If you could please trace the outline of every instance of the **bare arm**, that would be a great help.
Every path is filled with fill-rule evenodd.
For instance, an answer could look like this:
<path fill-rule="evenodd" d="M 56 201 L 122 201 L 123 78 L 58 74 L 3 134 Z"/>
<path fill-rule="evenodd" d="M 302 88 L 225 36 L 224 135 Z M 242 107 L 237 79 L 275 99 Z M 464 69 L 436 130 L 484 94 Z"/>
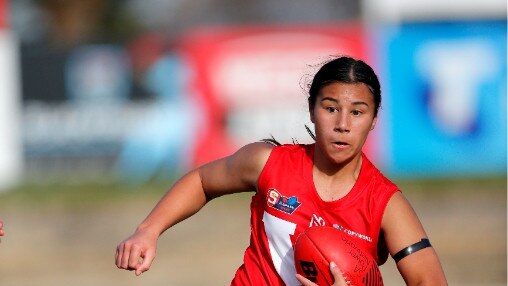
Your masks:
<path fill-rule="evenodd" d="M 399 251 L 413 244 L 418 242 L 423 238 L 428 238 L 421 223 L 410 204 L 401 192 L 396 192 L 390 200 L 387 206 L 383 217 L 382 226 L 388 248 L 392 256 Z M 447 285 L 446 279 L 440 261 L 435 251 L 432 247 L 428 247 L 411 254 L 402 259 L 397 263 L 397 267 L 407 285 L 430 285 L 434 286 L 443 285 Z"/>
<path fill-rule="evenodd" d="M 167 192 L 144 221 L 140 225 L 137 229 L 145 229 L 159 235 L 167 229 L 177 223 L 191 216 L 201 209 L 209 200 L 223 195 L 249 191 L 255 191 L 258 177 L 267 160 L 271 150 L 271 146 L 265 143 L 255 143 L 244 147 L 234 154 L 228 157 L 214 161 L 190 172 L 177 181 L 173 187 Z"/>
<path fill-rule="evenodd" d="M 250 191 L 255 191 L 258 177 L 271 152 L 272 146 L 265 143 L 253 143 L 242 148 L 234 154 L 228 157 L 214 161 L 188 173 L 175 183 L 171 189 L 165 194 L 146 218 L 137 228 L 134 234 L 118 245 L 115 260 L 117 267 L 129 270 L 135 270 L 136 276 L 148 270 L 155 256 L 157 239 L 165 230 L 196 213 L 211 199 L 227 194 Z"/>

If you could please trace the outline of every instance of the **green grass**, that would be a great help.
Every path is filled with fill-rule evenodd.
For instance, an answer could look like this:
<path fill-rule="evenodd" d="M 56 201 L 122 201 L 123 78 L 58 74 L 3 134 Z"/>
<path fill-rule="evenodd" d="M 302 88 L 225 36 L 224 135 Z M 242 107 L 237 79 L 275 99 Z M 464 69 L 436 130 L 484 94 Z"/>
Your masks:
<path fill-rule="evenodd" d="M 116 203 L 133 200 L 147 200 L 154 201 L 159 199 L 168 189 L 171 185 L 173 181 L 158 181 L 139 186 L 127 185 L 113 182 L 101 183 L 93 183 L 89 182 L 81 183 L 66 183 L 64 182 L 48 184 L 26 183 L 6 191 L 0 193 L 0 206 L 7 206 L 10 204 L 44 204 L 68 206 L 93 205 Z M 394 182 L 405 192 L 412 193 L 421 193 L 427 195 L 438 195 L 442 192 L 447 191 L 474 192 L 478 190 L 500 193 L 506 193 L 507 177 L 493 177 L 491 178 L 453 178 L 430 180 L 398 180 Z"/>
<path fill-rule="evenodd" d="M 23 184 L 4 192 L 0 193 L 0 206 L 7 206 L 10 204 L 49 204 L 73 206 L 93 204 L 98 205 L 129 200 L 152 200 L 161 197 L 167 190 L 171 183 L 165 183 L 159 182 L 157 183 L 152 183 L 141 186 L 124 185 L 115 183 L 92 183 L 70 184 L 63 183 L 43 184 Z"/>
<path fill-rule="evenodd" d="M 498 176 L 494 177 L 465 177 L 432 179 L 420 180 L 400 180 L 394 181 L 403 191 L 432 193 L 446 191 L 451 191 L 455 190 L 467 192 L 470 191 L 485 190 L 489 190 L 497 192 L 506 192 L 507 188 L 507 180 L 506 176 Z"/>

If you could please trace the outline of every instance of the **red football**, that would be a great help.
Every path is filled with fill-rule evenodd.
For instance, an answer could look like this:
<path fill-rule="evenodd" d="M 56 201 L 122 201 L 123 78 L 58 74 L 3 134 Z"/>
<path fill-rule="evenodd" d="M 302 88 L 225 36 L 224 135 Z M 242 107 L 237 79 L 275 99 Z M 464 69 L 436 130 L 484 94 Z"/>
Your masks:
<path fill-rule="evenodd" d="M 373 286 L 383 286 L 381 274 L 377 265 L 372 256 L 359 247 L 355 245 L 353 238 L 341 230 L 326 226 L 316 226 L 308 229 L 299 235 L 294 246 L 294 259 L 297 272 L 308 279 L 319 285 L 333 285 L 334 280 L 329 268 L 330 262 L 334 261 L 352 286 L 366 285 Z"/>

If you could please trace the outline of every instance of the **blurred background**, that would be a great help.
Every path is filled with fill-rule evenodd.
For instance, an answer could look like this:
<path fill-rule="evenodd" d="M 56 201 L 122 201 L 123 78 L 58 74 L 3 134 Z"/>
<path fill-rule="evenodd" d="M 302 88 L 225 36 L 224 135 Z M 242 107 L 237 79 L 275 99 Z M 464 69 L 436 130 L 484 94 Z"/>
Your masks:
<path fill-rule="evenodd" d="M 273 136 L 281 142 L 312 143 L 304 125 L 312 127 L 306 107 L 306 88 L 320 64 L 336 55 L 348 55 L 365 60 L 375 68 L 381 80 L 383 100 L 378 123 L 364 150 L 382 171 L 395 181 L 412 201 L 442 259 L 451 285 L 506 285 L 507 47 L 507 3 L 502 0 L 425 1 L 379 0 L 291 1 L 171 0 L 0 0 L 0 213 L 0 219 L 5 221 L 7 234 L 0 243 L 0 285 L 225 285 L 231 280 L 248 243 L 249 219 L 249 195 L 238 195 L 214 201 L 200 213 L 161 238 L 159 255 L 152 270 L 139 279 L 113 267 L 115 245 L 131 233 L 175 178 L 191 168 L 226 155 L 247 143 Z M 382 268 L 386 285 L 404 285 L 392 262 Z"/>

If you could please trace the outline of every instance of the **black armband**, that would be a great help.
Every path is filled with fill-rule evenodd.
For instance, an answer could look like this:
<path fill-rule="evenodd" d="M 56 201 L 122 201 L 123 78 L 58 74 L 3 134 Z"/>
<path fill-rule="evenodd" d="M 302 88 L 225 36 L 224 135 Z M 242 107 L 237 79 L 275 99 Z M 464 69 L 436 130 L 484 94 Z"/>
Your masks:
<path fill-rule="evenodd" d="M 413 253 L 423 249 L 431 246 L 429 239 L 424 238 L 421 241 L 411 245 L 401 250 L 394 255 L 393 254 L 393 258 L 397 264 L 400 260 Z"/>

